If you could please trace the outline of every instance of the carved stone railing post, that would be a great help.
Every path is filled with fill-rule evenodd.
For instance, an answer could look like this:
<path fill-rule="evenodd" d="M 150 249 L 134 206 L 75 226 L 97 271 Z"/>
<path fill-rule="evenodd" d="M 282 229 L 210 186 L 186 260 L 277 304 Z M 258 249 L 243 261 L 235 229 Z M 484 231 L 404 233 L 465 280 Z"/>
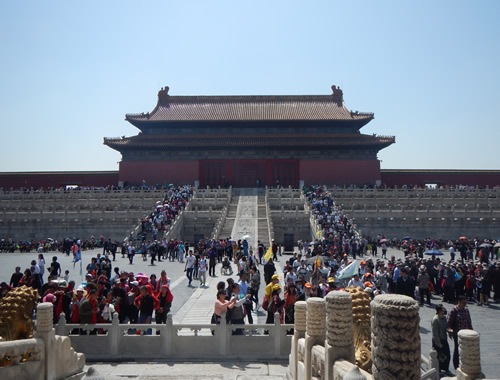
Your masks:
<path fill-rule="evenodd" d="M 354 364 L 356 360 L 353 339 L 353 323 L 352 298 L 350 294 L 342 291 L 330 291 L 326 298 L 327 336 L 325 344 L 325 378 L 328 380 L 333 380 L 333 366 L 335 361 L 341 359 L 347 360 Z"/>
<path fill-rule="evenodd" d="M 371 325 L 372 337 L 371 341 L 372 357 L 372 371 L 374 380 L 397 379 L 420 380 L 421 376 L 420 369 L 421 351 L 419 319 L 419 306 L 415 300 L 406 296 L 391 294 L 376 296 L 371 303 Z"/>
<path fill-rule="evenodd" d="M 118 313 L 115 313 L 112 320 L 111 327 L 108 331 L 110 344 L 110 354 L 114 356 L 118 354 L 119 353 L 120 337 L 121 335 L 119 326 L 119 322 Z"/>
<path fill-rule="evenodd" d="M 173 315 L 168 312 L 167 317 L 166 325 L 161 327 L 160 331 L 161 341 L 162 341 L 161 346 L 161 351 L 164 356 L 169 356 L 172 354 L 173 340 L 174 334 L 176 333 L 173 327 Z"/>
<path fill-rule="evenodd" d="M 280 326 L 280 314 L 275 312 L 274 317 L 274 323 L 273 332 L 274 354 L 277 360 L 280 356 L 280 352 L 281 340 L 282 330 Z"/>
<path fill-rule="evenodd" d="M 295 303 L 294 310 L 294 334 L 292 339 L 291 352 L 289 362 L 289 371 L 291 379 L 297 379 L 297 372 L 298 350 L 298 342 L 300 338 L 305 338 L 306 326 L 306 309 L 307 303 L 304 301 L 299 301 Z"/>
<path fill-rule="evenodd" d="M 315 345 L 324 345 L 326 329 L 326 303 L 324 298 L 310 298 L 307 300 L 306 319 L 305 352 L 304 358 L 305 374 L 305 380 L 311 380 L 312 376 L 312 347 Z"/>
<path fill-rule="evenodd" d="M 481 372 L 480 353 L 480 340 L 479 335 L 476 331 L 468 329 L 463 329 L 458 332 L 459 355 L 460 359 L 460 364 L 457 370 L 457 380 L 468 380 L 484 378 L 484 374 Z"/>
<path fill-rule="evenodd" d="M 66 326 L 66 322 L 65 313 L 61 313 L 59 317 L 59 320 L 55 328 L 55 332 L 57 335 L 64 336 L 68 335 L 67 332 Z"/>
<path fill-rule="evenodd" d="M 227 351 L 228 341 L 227 335 L 228 336 L 226 317 L 226 313 L 224 312 L 222 313 L 221 314 L 221 318 L 220 323 L 221 324 L 217 325 L 216 333 L 219 337 L 219 351 L 221 355 L 222 356 L 226 355 Z"/>
<path fill-rule="evenodd" d="M 44 357 L 45 361 L 44 366 L 45 371 L 44 376 L 45 379 L 54 379 L 56 376 L 56 364 L 55 362 L 56 358 L 51 354 L 52 350 L 52 346 L 55 336 L 55 332 L 53 326 L 53 303 L 44 302 L 37 305 L 37 330 L 35 334 L 35 338 L 41 338 L 44 342 Z"/>

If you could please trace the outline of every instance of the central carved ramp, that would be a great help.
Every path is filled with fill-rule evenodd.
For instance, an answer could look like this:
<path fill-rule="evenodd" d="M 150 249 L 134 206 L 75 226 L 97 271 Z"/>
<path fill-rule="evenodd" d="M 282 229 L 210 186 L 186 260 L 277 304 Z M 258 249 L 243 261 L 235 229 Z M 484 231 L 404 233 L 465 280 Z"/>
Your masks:
<path fill-rule="evenodd" d="M 232 239 L 236 241 L 240 240 L 244 236 L 249 235 L 250 237 L 246 239 L 249 243 L 249 247 L 257 248 L 258 225 L 257 221 L 258 215 L 258 189 L 255 188 L 243 189 L 239 189 L 239 198 L 236 215 L 231 235 Z"/>

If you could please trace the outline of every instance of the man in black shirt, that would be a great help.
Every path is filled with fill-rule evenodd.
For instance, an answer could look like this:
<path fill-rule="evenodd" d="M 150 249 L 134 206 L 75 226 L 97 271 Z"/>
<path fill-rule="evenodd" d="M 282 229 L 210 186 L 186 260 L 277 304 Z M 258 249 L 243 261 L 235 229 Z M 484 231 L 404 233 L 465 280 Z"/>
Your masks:
<path fill-rule="evenodd" d="M 21 267 L 16 267 L 15 269 L 15 273 L 12 274 L 9 285 L 12 287 L 17 287 L 19 286 L 19 282 L 23 275 L 21 272 Z"/>
<path fill-rule="evenodd" d="M 409 274 L 409 268 L 405 267 L 401 269 L 401 276 L 397 279 L 395 289 L 395 293 L 405 295 L 414 298 L 415 285 L 416 285 L 414 280 Z"/>
<path fill-rule="evenodd" d="M 55 256 L 52 258 L 52 262 L 50 266 L 50 275 L 53 276 L 59 277 L 61 273 L 61 269 L 60 265 L 57 261 L 57 257 Z"/>

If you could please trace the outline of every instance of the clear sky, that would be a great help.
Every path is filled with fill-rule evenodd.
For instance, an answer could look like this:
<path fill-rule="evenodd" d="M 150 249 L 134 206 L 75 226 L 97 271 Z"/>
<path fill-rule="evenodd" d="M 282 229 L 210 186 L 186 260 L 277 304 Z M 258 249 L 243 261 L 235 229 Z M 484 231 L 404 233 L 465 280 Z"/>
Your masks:
<path fill-rule="evenodd" d="M 375 119 L 361 132 L 396 136 L 396 143 L 378 154 L 383 169 L 500 169 L 500 0 L 466 1 L 452 0 L 396 1 L 280 1 L 276 0 L 248 1 L 233 0 L 173 1 L 2 1 L 0 11 L 0 107 L 2 138 L 0 153 L 0 171 L 117 170 L 121 154 L 103 145 L 103 136 L 137 135 L 138 130 L 124 120 L 125 113 L 149 112 L 155 107 L 158 89 L 168 84 L 171 95 L 262 95 L 331 94 L 331 84 L 341 85 L 348 109 L 375 113 Z"/>

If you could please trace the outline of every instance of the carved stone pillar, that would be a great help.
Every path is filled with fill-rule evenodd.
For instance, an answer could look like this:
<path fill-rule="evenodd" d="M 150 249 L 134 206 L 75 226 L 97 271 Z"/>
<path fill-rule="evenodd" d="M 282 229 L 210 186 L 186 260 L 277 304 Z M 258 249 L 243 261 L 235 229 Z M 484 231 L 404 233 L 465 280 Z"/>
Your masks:
<path fill-rule="evenodd" d="M 326 334 L 326 304 L 325 299 L 315 297 L 307 299 L 306 322 L 305 347 L 304 359 L 305 373 L 305 380 L 311 380 L 312 376 L 312 347 L 315 345 L 324 345 Z"/>
<path fill-rule="evenodd" d="M 355 352 L 353 342 L 353 325 L 352 302 L 352 298 L 349 293 L 342 291 L 330 291 L 326 297 L 327 329 L 325 347 L 325 378 L 328 380 L 333 380 L 333 366 L 335 361 L 341 359 L 347 360 L 354 364 L 355 362 Z"/>
<path fill-rule="evenodd" d="M 421 342 L 420 344 L 419 309 L 418 303 L 413 299 L 406 296 L 390 294 L 376 296 L 371 303 L 371 323 L 372 339 L 371 343 L 372 355 L 372 371 L 374 380 L 400 379 L 411 380 L 420 380 L 421 376 L 420 372 Z"/>
<path fill-rule="evenodd" d="M 289 362 L 289 373 L 291 379 L 297 379 L 298 344 L 299 339 L 305 338 L 306 326 L 306 309 L 307 303 L 304 301 L 299 301 L 295 303 L 294 312 L 294 334 L 292 340 L 291 352 Z"/>
<path fill-rule="evenodd" d="M 470 380 L 484 378 L 484 374 L 481 372 L 480 353 L 480 340 L 479 335 L 475 330 L 465 329 L 458 332 L 459 353 L 460 361 L 460 365 L 457 371 L 457 380 Z"/>

